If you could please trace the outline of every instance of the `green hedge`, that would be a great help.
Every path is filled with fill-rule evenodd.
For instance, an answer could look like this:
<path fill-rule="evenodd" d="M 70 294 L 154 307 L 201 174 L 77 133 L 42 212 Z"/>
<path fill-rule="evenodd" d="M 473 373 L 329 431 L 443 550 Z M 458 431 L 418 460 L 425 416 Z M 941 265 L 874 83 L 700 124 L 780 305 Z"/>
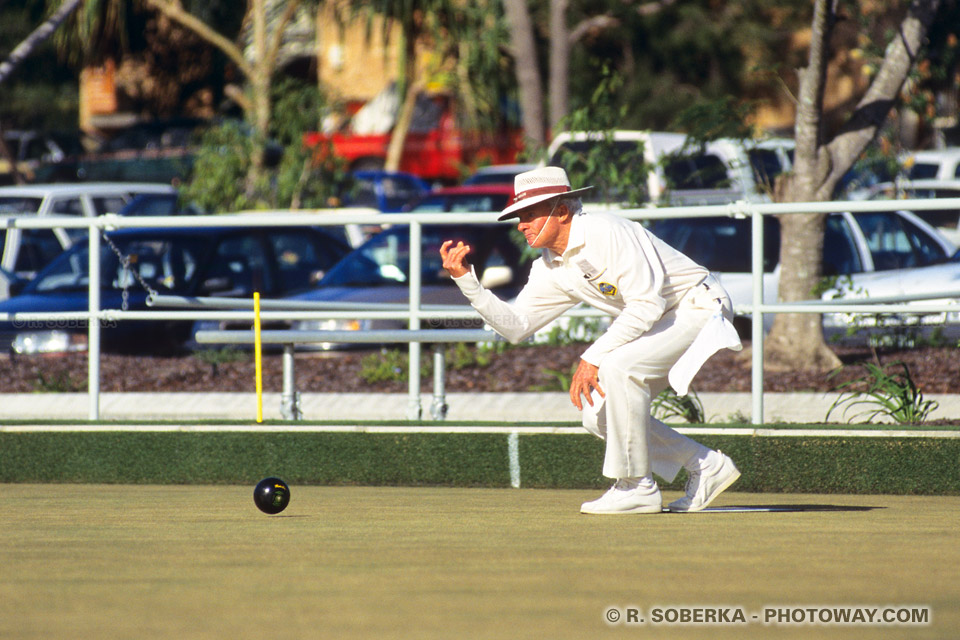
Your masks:
<path fill-rule="evenodd" d="M 496 434 L 240 433 L 151 432 L 0 433 L 0 482 L 30 483 L 246 484 L 268 475 L 279 475 L 290 483 L 311 484 L 491 486 L 510 487 L 507 435 Z M 701 443 L 732 455 L 743 475 L 735 488 L 740 491 L 881 494 L 960 494 L 960 438 L 757 437 L 732 436 L 700 436 Z M 601 474 L 603 443 L 589 435 L 529 435 L 519 437 L 521 486 L 553 488 L 602 488 L 610 483 Z M 665 488 L 682 488 L 684 479 L 682 475 Z"/>

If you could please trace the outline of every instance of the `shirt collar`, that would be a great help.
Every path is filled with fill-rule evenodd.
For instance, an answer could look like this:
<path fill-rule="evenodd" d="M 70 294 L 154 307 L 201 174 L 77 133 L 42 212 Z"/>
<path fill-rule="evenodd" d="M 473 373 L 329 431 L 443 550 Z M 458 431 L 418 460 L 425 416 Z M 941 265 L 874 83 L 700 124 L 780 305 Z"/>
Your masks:
<path fill-rule="evenodd" d="M 566 248 L 562 255 L 555 254 L 551 249 L 542 249 L 543 256 L 546 261 L 562 261 L 564 256 L 566 256 L 585 245 L 585 223 L 582 212 L 573 216 L 570 225 L 570 231 Z"/>

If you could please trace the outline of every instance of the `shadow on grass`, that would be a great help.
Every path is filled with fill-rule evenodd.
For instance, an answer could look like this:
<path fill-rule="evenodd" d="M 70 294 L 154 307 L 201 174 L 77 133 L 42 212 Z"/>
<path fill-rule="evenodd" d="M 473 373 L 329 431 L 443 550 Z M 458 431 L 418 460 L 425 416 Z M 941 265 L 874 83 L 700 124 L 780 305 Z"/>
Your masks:
<path fill-rule="evenodd" d="M 718 507 L 708 507 L 699 513 L 721 513 L 770 512 L 861 512 L 887 508 L 884 507 L 817 504 L 773 504 L 769 505 L 734 505 Z"/>

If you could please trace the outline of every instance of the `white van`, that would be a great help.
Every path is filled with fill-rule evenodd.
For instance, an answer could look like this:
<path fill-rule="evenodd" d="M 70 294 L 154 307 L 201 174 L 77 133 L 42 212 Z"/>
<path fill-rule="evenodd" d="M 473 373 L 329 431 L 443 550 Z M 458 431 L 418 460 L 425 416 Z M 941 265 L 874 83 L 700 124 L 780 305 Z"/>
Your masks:
<path fill-rule="evenodd" d="M 658 202 L 662 200 L 667 190 L 667 182 L 660 165 L 660 159 L 669 154 L 680 150 L 686 141 L 685 134 L 632 130 L 617 130 L 612 132 L 599 131 L 595 132 L 560 132 L 548 146 L 546 166 L 562 166 L 570 172 L 569 154 L 581 155 L 587 153 L 591 148 L 606 141 L 608 135 L 612 135 L 612 142 L 616 153 L 623 156 L 635 151 L 638 144 L 643 143 L 644 162 L 656 168 L 648 176 L 645 192 L 645 201 Z M 588 191 L 583 198 L 584 202 L 590 202 L 592 194 Z"/>
<path fill-rule="evenodd" d="M 616 130 L 612 133 L 614 145 L 625 153 L 635 148 L 638 142 L 644 143 L 644 161 L 654 167 L 647 180 L 647 200 L 651 203 L 697 205 L 724 204 L 741 200 L 756 202 L 769 201 L 772 184 L 776 176 L 792 167 L 793 140 L 785 138 L 773 138 L 759 141 L 749 140 L 721 139 L 709 142 L 701 148 L 691 147 L 685 134 L 661 132 Z M 564 150 L 583 153 L 607 135 L 603 132 L 563 132 L 556 137 L 548 148 L 548 165 L 563 166 Z"/>
<path fill-rule="evenodd" d="M 40 184 L 0 187 L 0 218 L 32 216 L 95 216 L 107 213 L 116 213 L 137 194 L 175 194 L 176 190 L 171 185 L 147 183 L 75 183 L 71 184 Z M 78 232 L 61 229 L 30 229 L 8 228 L 0 225 L 0 268 L 6 272 L 0 271 L 0 301 L 10 296 L 10 275 L 18 279 L 31 279 L 37 271 L 71 245 Z"/>

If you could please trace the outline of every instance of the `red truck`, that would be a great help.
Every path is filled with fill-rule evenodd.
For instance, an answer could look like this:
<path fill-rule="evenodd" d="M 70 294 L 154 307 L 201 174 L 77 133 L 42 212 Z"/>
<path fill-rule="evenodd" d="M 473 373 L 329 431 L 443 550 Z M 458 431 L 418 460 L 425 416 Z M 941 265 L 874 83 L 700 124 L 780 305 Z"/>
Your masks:
<path fill-rule="evenodd" d="M 465 174 L 482 165 L 515 163 L 524 143 L 522 129 L 505 129 L 495 132 L 467 131 L 459 128 L 451 100 L 445 96 L 422 96 L 418 103 L 417 114 L 406 138 L 399 169 L 428 180 L 457 184 Z M 308 148 L 315 149 L 320 160 L 329 149 L 335 155 L 345 159 L 350 170 L 380 169 L 384 167 L 391 133 L 365 134 L 354 133 L 349 127 L 329 135 L 318 132 L 308 132 L 303 139 Z"/>

